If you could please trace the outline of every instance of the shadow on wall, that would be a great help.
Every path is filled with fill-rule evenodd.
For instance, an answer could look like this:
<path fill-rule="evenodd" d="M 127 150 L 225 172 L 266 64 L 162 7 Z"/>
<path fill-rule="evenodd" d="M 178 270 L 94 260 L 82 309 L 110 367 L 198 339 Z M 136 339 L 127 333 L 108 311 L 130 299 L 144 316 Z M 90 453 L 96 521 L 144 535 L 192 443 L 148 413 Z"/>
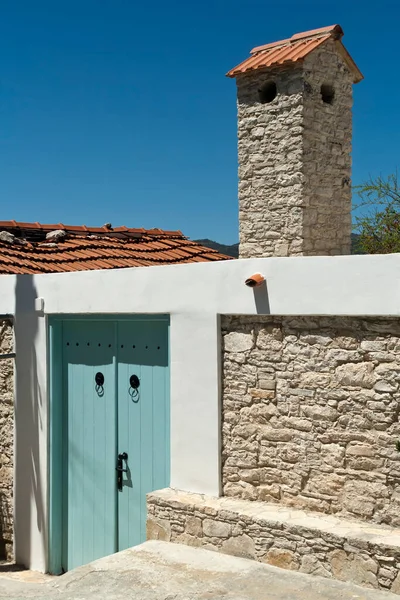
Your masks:
<path fill-rule="evenodd" d="M 17 275 L 16 279 L 15 296 L 15 349 L 16 353 L 15 372 L 15 466 L 14 499 L 15 519 L 14 523 L 16 559 L 22 564 L 29 565 L 34 558 L 35 551 L 40 550 L 37 546 L 38 542 L 42 545 L 41 551 L 46 547 L 44 515 L 44 502 L 41 477 L 39 440 L 46 425 L 41 420 L 45 400 L 42 396 L 39 381 L 46 377 L 46 364 L 38 364 L 35 348 L 35 341 L 39 333 L 39 319 L 45 318 L 35 311 L 35 301 L 37 294 L 32 275 Z M 39 531 L 39 539 L 33 540 L 32 533 L 35 529 Z"/>
<path fill-rule="evenodd" d="M 253 288 L 254 298 L 256 309 L 256 314 L 261 314 L 270 315 L 270 308 L 268 292 L 266 281 L 263 281 L 261 285 Z"/>

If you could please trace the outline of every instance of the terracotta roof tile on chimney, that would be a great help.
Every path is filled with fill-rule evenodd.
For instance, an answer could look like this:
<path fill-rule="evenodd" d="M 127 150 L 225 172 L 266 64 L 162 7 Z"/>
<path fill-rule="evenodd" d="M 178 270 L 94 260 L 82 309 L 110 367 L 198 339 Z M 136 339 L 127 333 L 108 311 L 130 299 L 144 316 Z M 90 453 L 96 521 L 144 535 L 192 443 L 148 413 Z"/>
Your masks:
<path fill-rule="evenodd" d="M 256 47 L 251 50 L 251 56 L 227 73 L 227 77 L 234 77 L 252 70 L 280 65 L 287 62 L 296 62 L 302 60 L 327 40 L 332 39 L 336 41 L 338 49 L 352 74 L 354 83 L 357 83 L 363 79 L 363 76 L 353 60 L 343 45 L 341 39 L 344 34 L 340 24 L 295 34 L 290 38 Z"/>

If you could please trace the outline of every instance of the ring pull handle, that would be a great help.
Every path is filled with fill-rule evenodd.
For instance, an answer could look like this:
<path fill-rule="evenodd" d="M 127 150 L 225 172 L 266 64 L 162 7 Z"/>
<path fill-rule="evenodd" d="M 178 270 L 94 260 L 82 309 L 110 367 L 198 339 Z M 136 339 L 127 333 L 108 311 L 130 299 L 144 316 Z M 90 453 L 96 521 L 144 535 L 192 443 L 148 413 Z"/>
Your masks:
<path fill-rule="evenodd" d="M 99 397 L 102 397 L 104 394 L 104 383 L 105 379 L 103 373 L 101 372 L 97 372 L 95 376 L 95 390 Z"/>
<path fill-rule="evenodd" d="M 132 374 L 129 379 L 130 386 L 128 392 L 131 399 L 134 403 L 138 403 L 140 398 L 140 391 L 139 393 L 140 382 L 139 378 L 136 374 Z"/>
<path fill-rule="evenodd" d="M 130 377 L 129 381 L 130 383 L 130 387 L 136 390 L 138 389 L 140 385 L 140 381 L 137 375 L 133 374 Z"/>
<path fill-rule="evenodd" d="M 103 386 L 104 384 L 104 377 L 103 373 L 99 372 L 97 372 L 95 376 L 95 382 L 97 386 Z"/>

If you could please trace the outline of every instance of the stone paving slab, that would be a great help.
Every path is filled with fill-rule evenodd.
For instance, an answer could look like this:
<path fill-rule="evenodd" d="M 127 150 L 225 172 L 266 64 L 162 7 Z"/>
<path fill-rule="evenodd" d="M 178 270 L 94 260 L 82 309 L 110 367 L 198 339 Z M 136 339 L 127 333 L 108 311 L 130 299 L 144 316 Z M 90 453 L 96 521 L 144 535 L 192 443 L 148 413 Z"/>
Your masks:
<path fill-rule="evenodd" d="M 25 569 L 11 562 L 4 562 L 0 564 L 0 583 L 2 579 L 11 579 L 24 582 L 37 583 L 44 583 L 49 581 L 54 580 L 54 576 L 35 571 Z"/>
<path fill-rule="evenodd" d="M 119 600 L 126 599 L 149 600 L 338 600 L 395 600 L 396 595 L 358 587 L 353 585 L 279 569 L 253 561 L 221 554 L 202 549 L 156 541 L 151 541 L 139 546 L 99 560 L 74 570 L 60 577 L 45 580 L 41 583 L 32 583 L 5 577 L 0 577 L 0 599 L 21 600 L 29 599 L 58 600 Z"/>

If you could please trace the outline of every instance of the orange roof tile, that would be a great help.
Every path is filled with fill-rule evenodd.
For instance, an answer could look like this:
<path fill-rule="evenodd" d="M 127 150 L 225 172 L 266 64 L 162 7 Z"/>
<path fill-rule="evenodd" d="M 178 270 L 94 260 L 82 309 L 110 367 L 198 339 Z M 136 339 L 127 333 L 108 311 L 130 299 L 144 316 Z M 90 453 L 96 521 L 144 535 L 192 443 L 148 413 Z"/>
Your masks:
<path fill-rule="evenodd" d="M 188 239 L 179 231 L 165 231 L 158 229 L 145 230 L 123 227 L 109 228 L 105 226 L 101 227 L 71 226 L 60 224 L 25 223 L 12 221 L 0 221 L 0 232 L 7 231 L 15 236 L 14 244 L 0 240 L 0 274 L 20 274 L 51 273 L 105 269 L 125 268 L 130 267 L 230 260 L 231 258 Z M 46 234 L 55 230 L 63 230 L 67 235 L 56 242 L 46 239 Z"/>
<path fill-rule="evenodd" d="M 303 59 L 323 43 L 329 39 L 335 40 L 338 49 L 353 75 L 353 80 L 356 84 L 364 78 L 353 60 L 341 42 L 343 31 L 339 24 L 296 34 L 290 38 L 256 47 L 251 52 L 251 56 L 227 73 L 227 77 L 233 77 L 252 70 L 274 66 L 281 65 L 288 62 L 296 62 Z"/>

